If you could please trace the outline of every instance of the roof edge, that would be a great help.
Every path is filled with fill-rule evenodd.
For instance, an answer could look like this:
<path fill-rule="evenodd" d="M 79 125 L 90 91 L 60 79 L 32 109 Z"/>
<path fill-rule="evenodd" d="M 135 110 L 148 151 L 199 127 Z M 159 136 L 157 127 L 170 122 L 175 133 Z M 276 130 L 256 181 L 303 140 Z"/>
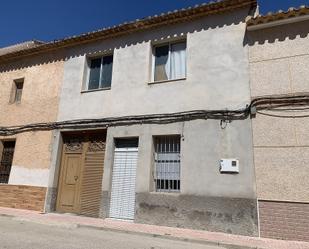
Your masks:
<path fill-rule="evenodd" d="M 247 27 L 248 31 L 252 31 L 281 25 L 299 22 L 307 20 L 309 20 L 309 7 L 304 5 L 297 8 L 290 8 L 286 11 L 279 10 L 278 12 L 274 13 L 269 12 L 268 14 L 264 15 L 260 15 L 256 17 L 252 18 L 247 21 Z"/>

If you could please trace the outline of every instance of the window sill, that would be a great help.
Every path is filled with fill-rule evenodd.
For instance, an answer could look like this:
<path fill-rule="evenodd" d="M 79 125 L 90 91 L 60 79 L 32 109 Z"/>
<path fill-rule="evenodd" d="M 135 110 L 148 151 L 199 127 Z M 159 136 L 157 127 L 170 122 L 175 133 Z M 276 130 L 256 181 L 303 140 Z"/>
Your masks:
<path fill-rule="evenodd" d="M 186 80 L 186 76 L 185 78 L 174 79 L 168 80 L 158 81 L 148 82 L 148 85 L 159 84 L 163 83 L 167 83 L 179 81 L 183 81 Z"/>
<path fill-rule="evenodd" d="M 111 90 L 111 87 L 107 87 L 103 88 L 89 90 L 82 90 L 81 93 L 85 93 L 94 92 L 100 91 Z"/>
<path fill-rule="evenodd" d="M 7 103 L 10 105 L 21 105 L 21 101 L 16 101 L 12 102 Z"/>

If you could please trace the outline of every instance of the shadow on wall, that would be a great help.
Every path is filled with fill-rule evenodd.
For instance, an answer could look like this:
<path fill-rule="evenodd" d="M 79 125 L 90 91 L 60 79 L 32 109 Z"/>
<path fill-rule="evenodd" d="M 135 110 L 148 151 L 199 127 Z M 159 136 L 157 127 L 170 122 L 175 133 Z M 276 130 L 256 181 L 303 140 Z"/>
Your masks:
<path fill-rule="evenodd" d="M 309 21 L 303 21 L 303 22 L 284 25 L 253 31 L 247 31 L 246 37 L 244 45 L 246 45 L 253 46 L 258 44 L 261 45 L 268 43 L 283 42 L 287 40 L 294 40 L 298 38 L 307 38 L 309 33 Z"/>
<path fill-rule="evenodd" d="M 86 54 L 90 56 L 94 56 L 97 54 L 107 53 L 115 49 L 123 48 L 145 43 L 150 42 L 155 43 L 159 43 L 163 41 L 183 38 L 190 34 L 196 33 L 207 30 L 209 31 L 222 28 L 225 28 L 229 26 L 235 26 L 239 24 L 244 21 L 248 14 L 248 9 L 241 9 L 243 10 L 238 10 L 231 13 L 227 13 L 216 15 L 212 15 L 208 16 L 189 22 L 180 23 L 171 25 L 167 28 L 160 27 L 153 29 L 134 33 L 124 36 L 111 39 L 107 39 L 103 41 L 98 41 L 94 43 L 89 44 L 82 47 L 78 46 L 71 49 L 69 54 L 67 54 L 68 58 L 72 58 L 82 56 Z"/>
<path fill-rule="evenodd" d="M 3 73 L 17 70 L 21 70 L 27 68 L 31 68 L 31 67 L 43 65 L 50 64 L 62 61 L 66 60 L 65 59 L 65 54 L 63 49 L 62 49 L 52 53 L 52 52 L 41 54 L 33 55 L 26 57 L 18 59 L 13 60 L 5 63 L 0 63 L 0 73 Z"/>
<path fill-rule="evenodd" d="M 50 52 L 48 55 L 45 54 L 41 56 L 37 55 L 25 58 L 17 61 L 0 64 L 0 73 L 2 72 L 11 71 L 42 64 L 51 63 L 61 60 L 82 56 L 86 54 L 95 56 L 97 54 L 108 53 L 114 49 L 127 47 L 145 43 L 150 41 L 154 43 L 164 41 L 170 39 L 178 39 L 184 37 L 188 34 L 191 34 L 207 30 L 213 30 L 239 24 L 244 21 L 248 15 L 249 9 L 240 9 L 230 13 L 228 12 L 216 15 L 211 15 L 194 20 L 171 25 L 167 28 L 158 27 L 154 29 L 137 32 L 131 34 L 100 40 L 83 45 L 78 45 L 73 47 L 60 49 L 55 53 Z"/>

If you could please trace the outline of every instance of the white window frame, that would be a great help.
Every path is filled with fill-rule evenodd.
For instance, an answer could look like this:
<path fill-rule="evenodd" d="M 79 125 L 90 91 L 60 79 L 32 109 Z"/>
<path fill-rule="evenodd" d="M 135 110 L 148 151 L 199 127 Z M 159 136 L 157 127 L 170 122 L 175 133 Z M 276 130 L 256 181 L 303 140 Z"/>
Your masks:
<path fill-rule="evenodd" d="M 180 39 L 182 40 L 170 41 L 164 43 L 154 44 L 152 46 L 152 59 L 151 78 L 151 82 L 153 83 L 157 83 L 164 82 L 181 80 L 186 79 L 187 75 L 187 50 L 188 52 L 187 45 L 187 39 Z M 186 45 L 186 49 L 185 51 L 186 55 L 185 66 L 186 70 L 185 72 L 185 76 L 180 78 L 170 79 L 165 80 L 161 81 L 155 81 L 155 62 L 156 58 L 155 51 L 157 47 L 160 47 L 168 45 L 169 47 L 168 59 L 169 67 L 169 74 L 171 74 L 171 45 L 176 44 L 178 43 L 185 43 Z"/>

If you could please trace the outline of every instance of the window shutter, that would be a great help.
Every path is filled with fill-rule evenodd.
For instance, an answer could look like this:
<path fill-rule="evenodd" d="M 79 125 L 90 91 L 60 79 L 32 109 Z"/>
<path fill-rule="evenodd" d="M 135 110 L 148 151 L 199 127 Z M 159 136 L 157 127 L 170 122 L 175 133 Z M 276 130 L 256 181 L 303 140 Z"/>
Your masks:
<path fill-rule="evenodd" d="M 110 206 L 110 217 L 120 219 L 126 219 L 133 220 L 135 211 L 135 192 L 136 172 L 138 156 L 138 150 L 137 145 L 136 141 L 128 141 L 130 140 L 119 143 L 116 140 L 116 146 L 114 156 L 113 172 L 112 181 L 111 201 Z"/>

